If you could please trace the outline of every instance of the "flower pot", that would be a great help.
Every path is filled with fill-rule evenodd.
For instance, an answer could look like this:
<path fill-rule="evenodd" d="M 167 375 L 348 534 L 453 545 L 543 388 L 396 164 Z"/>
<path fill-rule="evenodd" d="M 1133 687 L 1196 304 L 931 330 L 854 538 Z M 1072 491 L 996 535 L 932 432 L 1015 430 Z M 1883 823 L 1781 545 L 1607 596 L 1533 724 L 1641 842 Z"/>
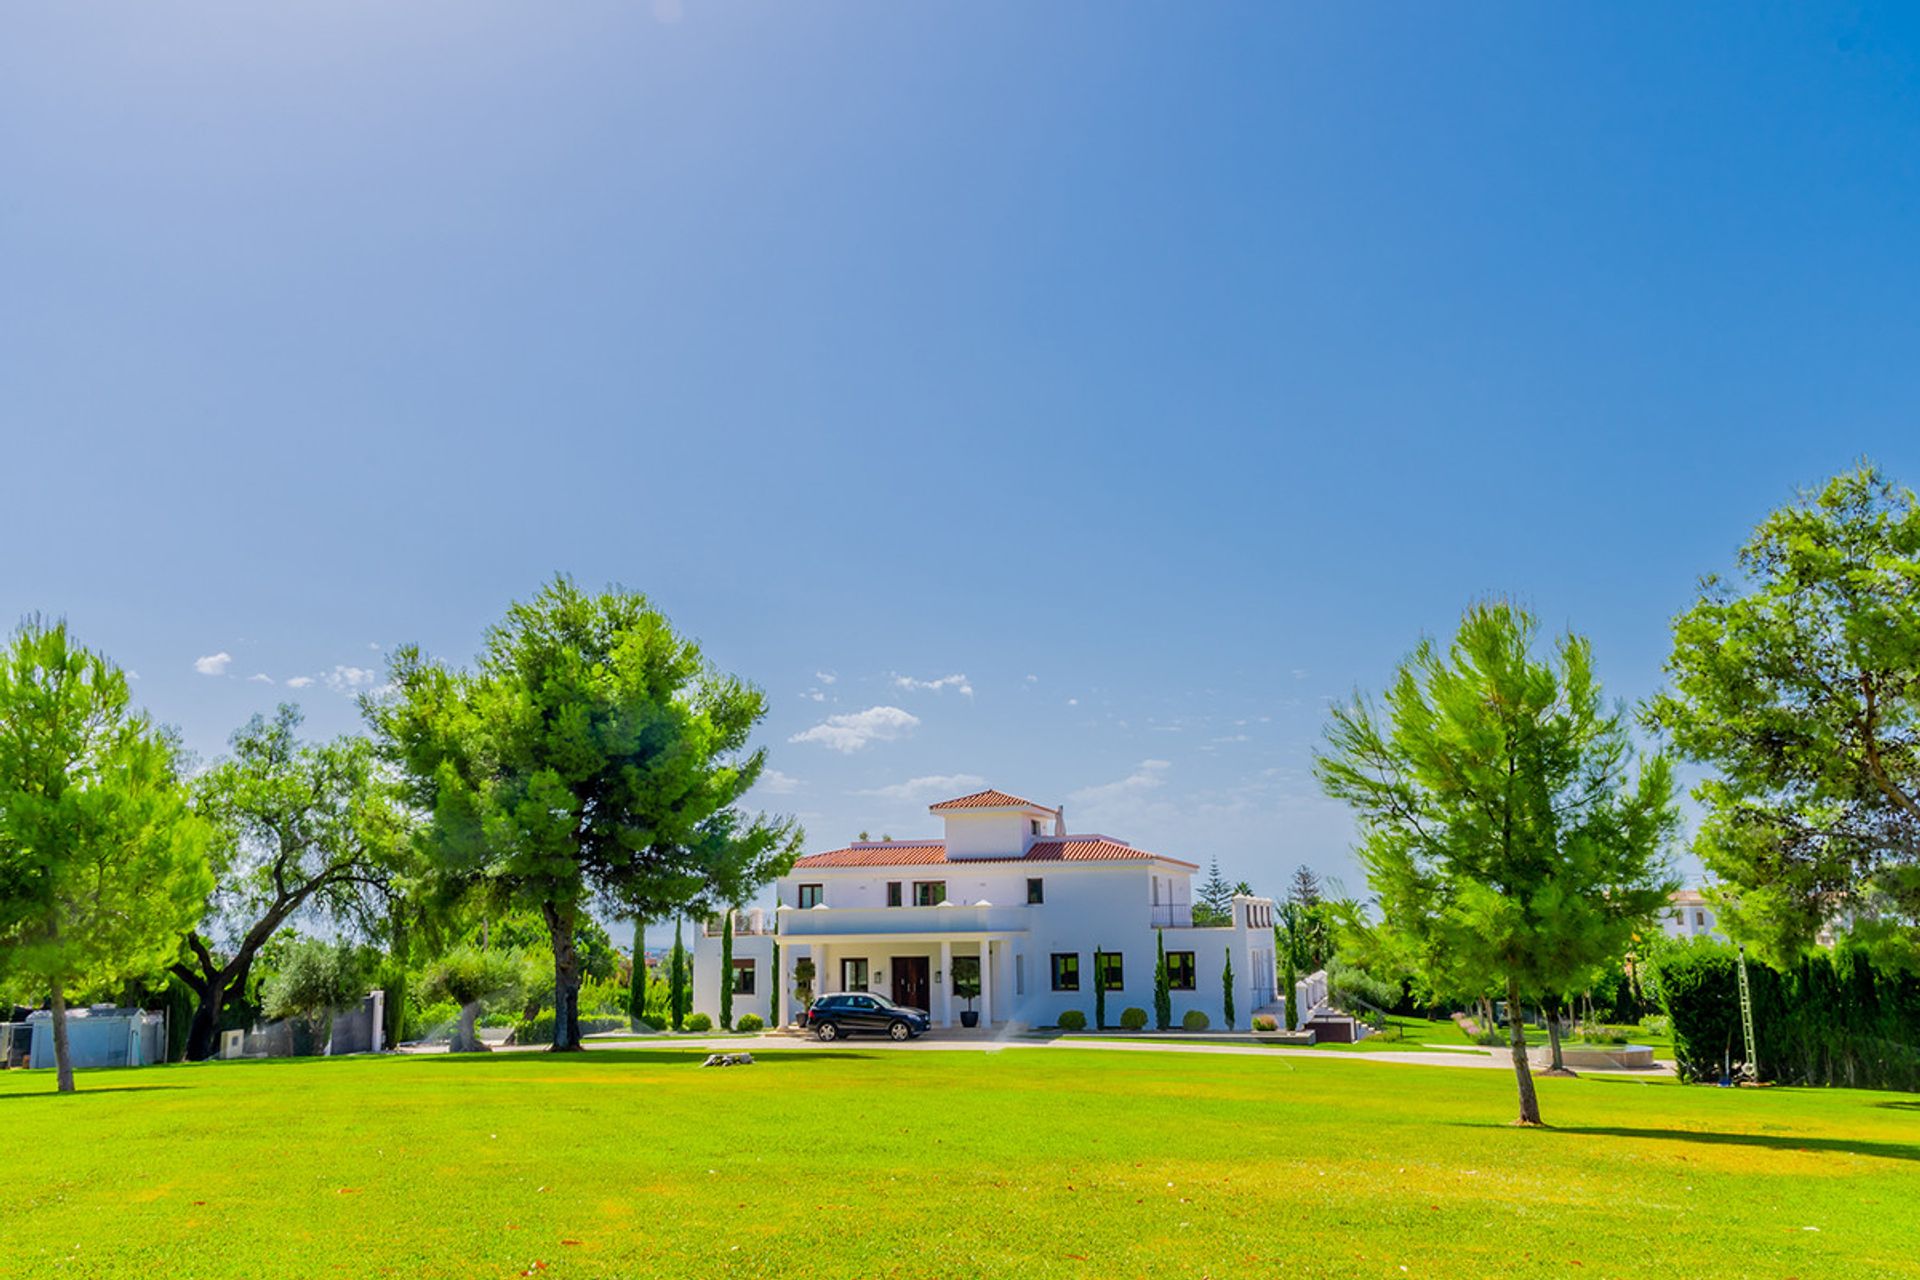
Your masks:
<path fill-rule="evenodd" d="M 979 1015 L 977 1011 L 963 1011 L 960 1015 L 962 1027 L 971 1028 L 977 1027 L 979 1020 Z"/>

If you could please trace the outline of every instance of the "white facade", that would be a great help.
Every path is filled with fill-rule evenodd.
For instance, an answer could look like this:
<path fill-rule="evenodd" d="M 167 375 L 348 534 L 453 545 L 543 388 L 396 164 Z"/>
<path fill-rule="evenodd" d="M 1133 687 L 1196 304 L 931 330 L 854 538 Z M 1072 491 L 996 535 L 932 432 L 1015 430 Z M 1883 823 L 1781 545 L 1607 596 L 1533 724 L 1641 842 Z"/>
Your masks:
<path fill-rule="evenodd" d="M 1683 940 L 1698 937 L 1710 937 L 1722 941 L 1726 940 L 1717 927 L 1717 914 L 1699 890 L 1684 889 L 1671 894 L 1668 910 L 1663 914 L 1661 921 L 1664 932 L 1670 937 Z"/>
<path fill-rule="evenodd" d="M 1162 936 L 1177 980 L 1171 1004 L 1176 1027 L 1188 1010 L 1202 1010 L 1215 1030 L 1225 1028 L 1223 971 L 1233 965 L 1234 1026 L 1244 1031 L 1253 1015 L 1276 1007 L 1273 902 L 1261 897 L 1235 897 L 1231 925 L 1195 928 L 1191 922 L 1193 864 L 1140 850 L 1107 836 L 1066 834 L 1058 811 L 994 791 L 931 806 L 946 828 L 942 840 L 864 843 L 805 857 L 778 884 L 777 925 L 758 912 L 736 914 L 733 960 L 753 991 L 735 994 L 733 1013 L 767 1016 L 775 943 L 778 947 L 782 1023 L 798 1013 L 796 965 L 812 962 L 811 995 L 868 989 L 928 1011 L 936 1027 L 958 1025 L 966 1003 L 955 990 L 956 978 L 978 974 L 980 994 L 972 1004 L 982 1026 L 1054 1025 L 1069 1008 L 1096 1020 L 1095 953 L 1110 982 L 1104 998 L 1107 1026 L 1119 1026 L 1123 1010 L 1136 1006 L 1152 1017 L 1157 941 Z M 718 1017 L 721 941 L 716 923 L 695 936 L 693 1007 Z"/>

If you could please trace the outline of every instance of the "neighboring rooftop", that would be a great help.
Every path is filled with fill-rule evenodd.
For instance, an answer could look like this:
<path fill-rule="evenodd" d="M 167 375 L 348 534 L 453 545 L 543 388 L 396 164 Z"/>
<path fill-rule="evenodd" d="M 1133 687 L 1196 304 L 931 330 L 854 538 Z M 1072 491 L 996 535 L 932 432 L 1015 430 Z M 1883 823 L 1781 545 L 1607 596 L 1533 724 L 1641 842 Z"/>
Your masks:
<path fill-rule="evenodd" d="M 1055 813 L 1056 809 L 994 789 L 989 789 L 929 805 L 929 811 L 936 813 L 956 810 L 1013 808 L 1043 810 L 1049 813 Z"/>

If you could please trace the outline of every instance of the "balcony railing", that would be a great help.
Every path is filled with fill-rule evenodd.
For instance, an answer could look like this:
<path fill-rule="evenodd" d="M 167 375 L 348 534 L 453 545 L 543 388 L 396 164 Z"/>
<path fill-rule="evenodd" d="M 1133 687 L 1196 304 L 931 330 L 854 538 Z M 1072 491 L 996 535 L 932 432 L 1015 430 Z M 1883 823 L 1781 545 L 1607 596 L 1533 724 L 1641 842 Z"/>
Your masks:
<path fill-rule="evenodd" d="M 1151 909 L 1153 926 L 1157 928 L 1187 928 L 1193 926 L 1192 913 L 1192 905 L 1189 901 L 1179 903 L 1154 904 Z"/>
<path fill-rule="evenodd" d="M 1028 929 L 1029 912 L 1025 905 L 997 905 L 957 904 L 948 906 L 869 907 L 787 909 L 780 912 L 782 935 L 801 937 L 846 934 L 887 934 L 1016 932 Z"/>
<path fill-rule="evenodd" d="M 736 912 L 733 918 L 733 932 L 736 937 L 771 935 L 776 932 L 774 912 L 757 910 Z M 721 937 L 723 933 L 723 924 L 720 917 L 703 922 L 703 931 L 706 937 Z"/>

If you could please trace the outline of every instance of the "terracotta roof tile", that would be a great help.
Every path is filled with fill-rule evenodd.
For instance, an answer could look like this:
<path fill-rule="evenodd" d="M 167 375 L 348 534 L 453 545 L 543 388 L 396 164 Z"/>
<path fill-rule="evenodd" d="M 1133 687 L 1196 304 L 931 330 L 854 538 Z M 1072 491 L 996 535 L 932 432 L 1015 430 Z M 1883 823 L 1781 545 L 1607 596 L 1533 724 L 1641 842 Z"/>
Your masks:
<path fill-rule="evenodd" d="M 948 859 L 943 841 L 906 841 L 858 845 L 805 856 L 795 862 L 795 871 L 822 868 L 918 866 L 1005 863 L 1159 861 L 1196 870 L 1198 865 L 1154 853 L 1102 837 L 1036 840 L 1025 855 Z"/>
<path fill-rule="evenodd" d="M 997 790 L 989 789 L 933 804 L 929 808 L 931 813 L 954 810 L 1013 807 L 1043 809 L 1049 812 L 1055 812 L 1052 808 Z"/>

